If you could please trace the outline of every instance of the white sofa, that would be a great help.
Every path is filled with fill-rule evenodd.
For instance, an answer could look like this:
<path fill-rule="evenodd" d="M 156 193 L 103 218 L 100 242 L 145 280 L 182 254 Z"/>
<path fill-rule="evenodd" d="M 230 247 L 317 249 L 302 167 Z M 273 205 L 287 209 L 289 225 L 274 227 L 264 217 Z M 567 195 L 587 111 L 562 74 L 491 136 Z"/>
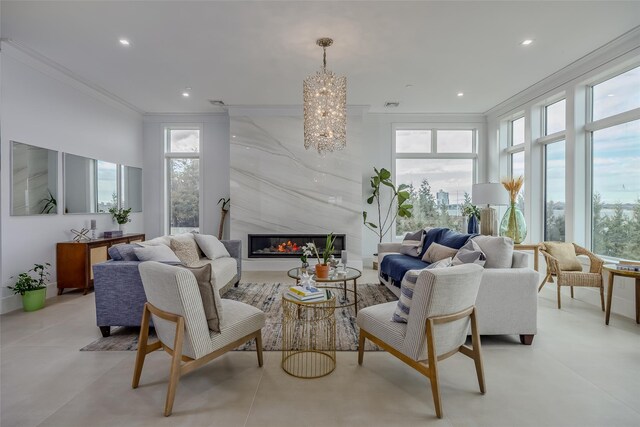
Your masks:
<path fill-rule="evenodd" d="M 511 268 L 485 268 L 482 279 L 476 303 L 479 331 L 481 335 L 519 335 L 521 343 L 530 345 L 537 330 L 537 288 L 540 280 L 538 272 L 528 267 L 528 254 L 514 250 Z M 380 265 L 385 256 L 400 253 L 401 243 L 383 243 L 378 245 L 378 260 Z M 400 288 L 392 284 L 390 280 L 385 280 L 379 273 L 379 279 L 381 283 L 389 288 L 395 295 L 399 296 Z"/>

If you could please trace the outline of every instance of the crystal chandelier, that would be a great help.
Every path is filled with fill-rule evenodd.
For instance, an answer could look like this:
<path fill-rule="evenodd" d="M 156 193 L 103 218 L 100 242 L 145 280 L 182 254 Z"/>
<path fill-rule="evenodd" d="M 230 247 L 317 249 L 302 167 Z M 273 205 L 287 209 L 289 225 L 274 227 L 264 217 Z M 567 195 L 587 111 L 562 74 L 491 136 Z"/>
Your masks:
<path fill-rule="evenodd" d="M 304 145 L 306 149 L 313 147 L 322 155 L 337 150 L 345 149 L 346 143 L 346 77 L 337 76 L 326 68 L 326 50 L 334 41 L 330 38 L 320 38 L 315 43 L 323 48 L 323 64 L 322 69 L 304 80 L 303 87 L 304 121 Z"/>

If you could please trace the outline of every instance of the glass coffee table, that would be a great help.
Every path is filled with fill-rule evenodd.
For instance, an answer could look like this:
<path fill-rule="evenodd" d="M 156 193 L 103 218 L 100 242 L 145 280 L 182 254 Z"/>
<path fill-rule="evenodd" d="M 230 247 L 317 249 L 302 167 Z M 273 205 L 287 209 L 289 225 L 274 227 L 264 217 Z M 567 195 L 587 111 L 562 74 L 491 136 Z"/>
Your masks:
<path fill-rule="evenodd" d="M 328 278 L 320 279 L 313 274 L 312 277 L 313 279 L 319 287 L 332 289 L 343 290 L 344 294 L 344 303 L 339 305 L 339 307 L 345 307 L 354 306 L 356 316 L 358 311 L 357 279 L 361 277 L 362 273 L 360 270 L 350 267 L 346 267 L 346 274 L 340 275 L 334 270 L 330 273 Z M 288 276 L 296 280 L 296 284 L 300 282 L 302 274 L 302 269 L 300 267 L 291 269 L 287 272 Z M 353 290 L 348 288 L 347 283 L 349 282 L 353 282 Z M 311 268 L 306 271 L 309 273 L 313 273 L 315 269 Z M 344 286 L 329 286 L 332 284 L 339 284 L 340 282 Z M 353 302 L 350 302 L 349 294 L 353 294 Z"/>

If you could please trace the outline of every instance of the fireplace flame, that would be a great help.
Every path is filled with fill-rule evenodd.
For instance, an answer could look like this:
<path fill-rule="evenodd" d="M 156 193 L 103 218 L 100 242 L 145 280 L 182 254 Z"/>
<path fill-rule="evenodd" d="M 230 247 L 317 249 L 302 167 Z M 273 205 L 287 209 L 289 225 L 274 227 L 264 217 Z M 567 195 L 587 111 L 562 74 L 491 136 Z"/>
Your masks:
<path fill-rule="evenodd" d="M 296 244 L 297 243 L 289 241 L 282 243 L 277 246 L 277 251 L 283 253 L 287 253 L 296 252 L 300 250 L 300 246 Z"/>

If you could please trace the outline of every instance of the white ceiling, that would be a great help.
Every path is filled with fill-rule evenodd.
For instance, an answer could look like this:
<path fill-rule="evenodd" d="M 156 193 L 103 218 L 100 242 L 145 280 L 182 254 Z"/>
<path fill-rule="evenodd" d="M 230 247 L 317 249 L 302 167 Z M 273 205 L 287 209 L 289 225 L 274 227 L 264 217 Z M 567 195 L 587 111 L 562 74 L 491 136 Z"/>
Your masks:
<path fill-rule="evenodd" d="M 1 35 L 41 54 L 146 112 L 206 112 L 214 110 L 207 99 L 221 99 L 230 105 L 298 105 L 302 103 L 302 80 L 321 66 L 322 50 L 314 44 L 317 37 L 330 36 L 336 40 L 328 52 L 328 68 L 347 76 L 349 105 L 370 105 L 373 112 L 391 111 L 382 107 L 385 101 L 400 101 L 400 106 L 390 112 L 482 113 L 640 24 L 640 1 L 500 2 L 467 1 L 463 2 L 313 2 L 309 1 L 285 2 L 57 2 L 2 1 Z M 192 96 L 186 100 L 180 94 L 186 86 L 192 87 Z M 128 49 L 118 43 L 120 36 L 131 40 Z M 526 48 L 519 43 L 528 37 L 535 42 Z"/>

